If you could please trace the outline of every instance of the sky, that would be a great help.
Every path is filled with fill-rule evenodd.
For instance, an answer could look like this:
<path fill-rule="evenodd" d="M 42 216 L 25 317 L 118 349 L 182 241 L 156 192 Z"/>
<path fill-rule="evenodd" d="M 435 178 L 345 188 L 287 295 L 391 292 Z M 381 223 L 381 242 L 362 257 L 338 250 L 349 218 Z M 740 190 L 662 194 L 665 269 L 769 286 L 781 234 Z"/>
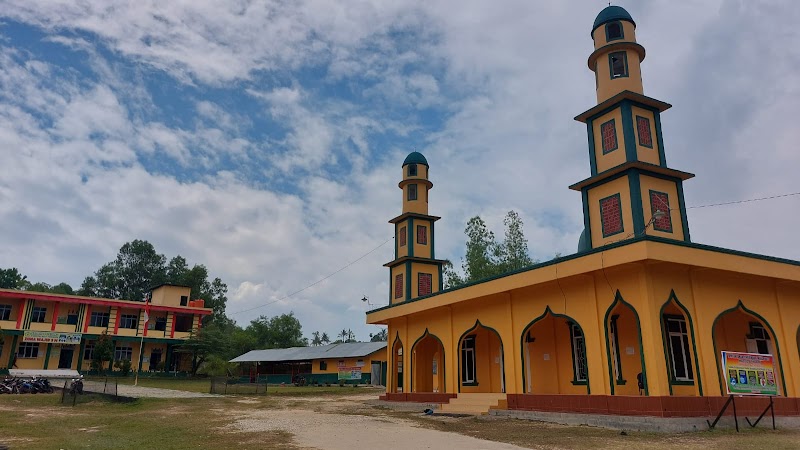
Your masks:
<path fill-rule="evenodd" d="M 295 312 L 306 336 L 321 330 L 333 337 L 347 327 L 362 341 L 381 328 L 365 324 L 365 311 L 388 303 L 388 269 L 381 266 L 393 258 L 392 226 L 387 221 L 401 212 L 401 164 L 408 152 L 422 151 L 430 165 L 430 214 L 443 217 L 436 225 L 436 255 L 459 264 L 465 250 L 464 224 L 479 214 L 500 237 L 505 212 L 515 210 L 522 216 L 532 258 L 541 260 L 575 252 L 582 227 L 581 195 L 566 188 L 590 175 L 585 126 L 572 118 L 595 105 L 594 76 L 585 63 L 593 48 L 590 25 L 607 2 L 522 0 L 488 1 L 324 0 L 263 1 L 225 0 L 120 1 L 2 0 L 0 4 L 0 268 L 16 267 L 31 280 L 79 286 L 84 278 L 115 257 L 123 243 L 144 238 L 169 258 L 181 254 L 191 264 L 202 264 L 229 286 L 227 314 L 243 326 L 259 316 Z M 642 67 L 645 94 L 674 105 L 661 115 L 668 166 L 697 175 L 683 184 L 693 242 L 800 260 L 800 195 L 703 209 L 696 206 L 799 192 L 800 95 L 800 10 L 793 0 L 656 0 L 619 2 L 637 22 L 637 40 L 648 52 Z"/>

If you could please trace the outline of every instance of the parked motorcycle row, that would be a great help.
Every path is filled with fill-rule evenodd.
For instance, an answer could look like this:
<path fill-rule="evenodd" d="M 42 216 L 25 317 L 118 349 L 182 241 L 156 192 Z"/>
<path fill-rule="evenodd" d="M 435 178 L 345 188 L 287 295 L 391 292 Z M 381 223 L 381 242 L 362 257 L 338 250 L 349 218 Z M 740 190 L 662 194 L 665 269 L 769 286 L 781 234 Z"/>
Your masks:
<path fill-rule="evenodd" d="M 27 394 L 48 393 L 52 393 L 54 390 L 48 379 L 35 377 L 27 379 L 12 377 L 6 377 L 0 384 L 0 394 Z"/>

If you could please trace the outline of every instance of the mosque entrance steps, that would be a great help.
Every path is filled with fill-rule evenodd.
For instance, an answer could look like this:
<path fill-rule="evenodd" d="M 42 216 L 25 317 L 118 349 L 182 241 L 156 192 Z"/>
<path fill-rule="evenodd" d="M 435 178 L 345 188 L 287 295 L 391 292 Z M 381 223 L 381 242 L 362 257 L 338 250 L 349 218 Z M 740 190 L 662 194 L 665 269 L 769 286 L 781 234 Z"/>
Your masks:
<path fill-rule="evenodd" d="M 473 414 L 477 415 L 488 414 L 491 409 L 507 409 L 507 398 L 505 393 L 460 393 L 454 398 L 450 399 L 449 403 L 443 403 L 437 412 L 453 414 Z"/>

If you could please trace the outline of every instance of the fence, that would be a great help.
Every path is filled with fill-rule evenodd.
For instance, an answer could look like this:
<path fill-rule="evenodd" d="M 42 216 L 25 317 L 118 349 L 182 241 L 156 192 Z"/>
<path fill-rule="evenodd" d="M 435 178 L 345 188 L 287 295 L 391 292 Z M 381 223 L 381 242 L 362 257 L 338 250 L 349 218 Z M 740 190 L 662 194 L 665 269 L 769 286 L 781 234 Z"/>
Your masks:
<path fill-rule="evenodd" d="M 250 382 L 246 379 L 236 378 L 216 377 L 212 377 L 211 382 L 210 393 L 226 395 L 234 394 L 266 394 L 267 390 L 267 386 L 266 381 L 258 380 L 255 382 Z"/>

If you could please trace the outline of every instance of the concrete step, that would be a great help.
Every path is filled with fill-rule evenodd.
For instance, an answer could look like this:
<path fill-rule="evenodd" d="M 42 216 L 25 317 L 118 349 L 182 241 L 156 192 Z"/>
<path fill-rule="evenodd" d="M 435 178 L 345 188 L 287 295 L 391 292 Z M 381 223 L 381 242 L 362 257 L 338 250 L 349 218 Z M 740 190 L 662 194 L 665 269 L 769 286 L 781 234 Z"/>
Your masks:
<path fill-rule="evenodd" d="M 440 411 L 444 413 L 469 414 L 487 414 L 490 409 L 503 409 L 507 408 L 507 404 L 506 395 L 502 393 L 462 393 L 445 404 L 441 405 Z"/>

